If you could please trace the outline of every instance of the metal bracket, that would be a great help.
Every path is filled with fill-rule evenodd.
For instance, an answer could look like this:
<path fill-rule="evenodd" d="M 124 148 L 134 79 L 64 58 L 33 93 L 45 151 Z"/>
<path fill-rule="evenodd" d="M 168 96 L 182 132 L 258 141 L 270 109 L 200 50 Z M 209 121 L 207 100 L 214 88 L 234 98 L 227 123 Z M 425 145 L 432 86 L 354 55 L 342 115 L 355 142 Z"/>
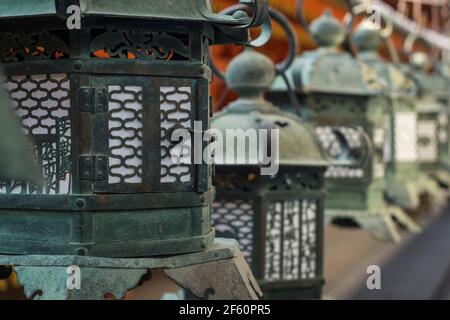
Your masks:
<path fill-rule="evenodd" d="M 79 164 L 80 180 L 89 181 L 102 181 L 106 180 L 107 176 L 108 168 L 108 159 L 106 155 L 83 155 L 79 157 Z"/>
<path fill-rule="evenodd" d="M 83 87 L 79 89 L 79 103 L 81 112 L 100 113 L 107 111 L 107 90 L 104 88 L 97 88 Z"/>

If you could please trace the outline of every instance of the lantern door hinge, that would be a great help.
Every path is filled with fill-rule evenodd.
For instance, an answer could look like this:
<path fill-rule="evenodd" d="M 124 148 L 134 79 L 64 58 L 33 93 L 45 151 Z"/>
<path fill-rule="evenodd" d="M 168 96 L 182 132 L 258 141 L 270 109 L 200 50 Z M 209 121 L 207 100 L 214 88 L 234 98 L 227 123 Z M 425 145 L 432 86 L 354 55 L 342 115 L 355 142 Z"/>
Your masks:
<path fill-rule="evenodd" d="M 107 111 L 107 90 L 104 88 L 99 88 L 83 87 L 79 89 L 79 103 L 81 112 L 100 113 Z"/>
<path fill-rule="evenodd" d="M 107 179 L 108 165 L 108 159 L 106 155 L 83 155 L 79 157 L 79 164 L 80 180 L 95 181 L 104 181 Z"/>

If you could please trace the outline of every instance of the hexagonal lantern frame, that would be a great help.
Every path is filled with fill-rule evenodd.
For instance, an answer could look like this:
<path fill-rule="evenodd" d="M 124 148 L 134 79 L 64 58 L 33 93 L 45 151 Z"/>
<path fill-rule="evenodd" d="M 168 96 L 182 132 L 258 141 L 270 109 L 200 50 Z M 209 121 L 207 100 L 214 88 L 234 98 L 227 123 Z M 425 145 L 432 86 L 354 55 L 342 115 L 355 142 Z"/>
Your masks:
<path fill-rule="evenodd" d="M 235 158 L 235 154 L 226 147 L 220 157 L 216 154 L 216 174 L 213 180 L 217 190 L 217 196 L 213 206 L 212 220 L 218 236 L 237 239 L 263 291 L 263 299 L 320 299 L 322 294 L 323 276 L 323 246 L 324 200 L 326 193 L 324 187 L 324 173 L 328 164 L 309 125 L 298 118 L 283 112 L 264 99 L 263 95 L 273 82 L 276 69 L 280 72 L 290 66 L 295 50 L 276 68 L 268 58 L 251 50 L 246 50 L 230 63 L 226 78 L 229 87 L 238 91 L 240 98 L 213 117 L 212 129 L 217 130 L 225 137 L 227 130 L 237 129 L 242 130 L 277 129 L 279 133 L 278 149 L 279 159 L 279 171 L 272 175 L 261 175 L 261 159 L 252 159 L 252 153 L 246 148 L 246 157 Z M 295 33 L 284 18 L 272 8 L 271 15 L 285 28 L 291 40 L 295 42 Z M 291 49 L 297 47 L 292 43 Z"/>
<path fill-rule="evenodd" d="M 209 0 L 190 0 L 171 6 L 160 0 L 73 0 L 24 0 L 20 2 L 5 0 L 0 3 L 0 59 L 5 68 L 7 87 L 24 130 L 33 141 L 32 149 L 43 170 L 44 186 L 14 180 L 3 181 L 0 186 L 0 265 L 14 265 L 28 297 L 34 297 L 37 290 L 42 290 L 42 299 L 71 299 L 104 298 L 105 292 L 112 292 L 119 298 L 139 283 L 148 269 L 163 268 L 168 276 L 200 297 L 244 299 L 258 298 L 258 287 L 234 242 L 215 240 L 210 218 L 210 207 L 214 193 L 211 182 L 211 167 L 207 164 L 186 164 L 172 161 L 172 132 L 182 128 L 194 134 L 194 121 L 201 122 L 205 131 L 209 126 L 211 109 L 209 91 L 211 72 L 208 66 L 208 48 L 213 43 L 246 43 L 250 40 L 248 29 L 266 22 L 267 0 L 241 0 L 255 9 L 253 19 L 244 14 L 234 16 L 214 14 Z M 79 292 L 71 291 L 66 282 L 66 267 L 77 264 L 83 271 L 87 285 Z M 81 15 L 81 29 L 67 29 L 68 5 L 77 5 Z M 213 268 L 221 269 L 226 276 L 219 280 L 209 272 Z M 240 289 L 234 293 L 228 290 L 225 281 L 233 281 Z"/>
<path fill-rule="evenodd" d="M 412 133 L 417 132 L 417 112 L 415 100 L 417 89 L 415 84 L 401 68 L 382 59 L 377 52 L 382 44 L 382 33 L 368 22 L 364 22 L 358 26 L 353 35 L 353 42 L 359 51 L 358 57 L 376 70 L 378 74 L 387 84 L 386 97 L 389 104 L 387 124 L 387 137 L 385 146 L 386 178 L 386 200 L 401 209 L 409 213 L 415 213 L 419 209 L 421 196 L 433 189 L 433 182 L 421 173 L 418 160 L 417 135 Z M 400 220 L 409 230 L 417 232 L 421 228 L 411 220 Z"/>

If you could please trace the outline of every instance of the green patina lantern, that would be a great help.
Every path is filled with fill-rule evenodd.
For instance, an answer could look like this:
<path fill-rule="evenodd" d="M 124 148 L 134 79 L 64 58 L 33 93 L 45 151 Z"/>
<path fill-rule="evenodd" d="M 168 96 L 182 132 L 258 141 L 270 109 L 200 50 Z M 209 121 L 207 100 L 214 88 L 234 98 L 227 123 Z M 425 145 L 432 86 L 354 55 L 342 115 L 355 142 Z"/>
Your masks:
<path fill-rule="evenodd" d="M 6 85 L 25 132 L 32 141 L 32 151 L 42 167 L 44 182 L 42 186 L 18 180 L 3 180 L 0 185 L 0 254 L 23 255 L 23 260 L 8 256 L 1 256 L 0 264 L 23 266 L 22 279 L 35 281 L 35 286 L 52 284 L 33 274 L 32 265 L 51 273 L 57 270 L 43 267 L 74 263 L 72 256 L 103 257 L 136 257 L 170 255 L 208 251 L 214 241 L 214 232 L 211 226 L 210 209 L 214 193 L 211 182 L 211 165 L 174 161 L 172 151 L 178 141 L 172 140 L 173 132 L 179 129 L 194 133 L 194 122 L 200 122 L 205 130 L 209 128 L 210 109 L 209 85 L 211 74 L 208 64 L 208 49 L 211 44 L 232 43 L 248 43 L 249 37 L 248 28 L 262 24 L 266 19 L 267 0 L 242 0 L 255 10 L 252 18 L 242 12 L 232 16 L 213 13 L 210 1 L 200 0 L 178 1 L 176 5 L 163 0 L 79 0 L 75 1 L 45 0 L 3 0 L 0 4 L 0 58 L 6 72 Z M 101 269 L 106 272 L 124 272 L 131 266 L 157 266 L 160 262 L 140 261 L 130 262 L 125 259 L 114 264 L 117 269 Z M 86 259 L 77 260 L 82 267 L 111 266 L 112 260 Z M 81 18 L 79 28 L 68 29 L 68 18 L 75 18 L 78 10 Z M 128 272 L 139 278 L 145 273 L 142 269 Z M 185 277 L 173 275 L 177 282 L 182 284 Z M 64 255 L 67 259 L 62 262 L 54 255 Z M 179 263 L 166 260 L 172 268 Z M 184 261 L 200 263 L 191 257 Z M 47 259 L 39 259 L 37 255 L 46 255 Z M 26 291 L 32 296 L 34 287 Z M 115 274 L 114 279 L 125 279 Z M 224 256 L 215 252 L 215 258 Z"/>
<path fill-rule="evenodd" d="M 341 226 L 353 227 L 358 226 L 368 229 L 370 233 L 378 239 L 389 241 L 398 241 L 400 237 L 394 222 L 399 220 L 414 224 L 405 214 L 386 201 L 385 160 L 386 153 L 385 148 L 387 112 L 390 106 L 384 96 L 385 84 L 374 69 L 348 53 L 339 49 L 346 37 L 344 27 L 327 10 L 322 16 L 314 21 L 308 29 L 319 46 L 317 50 L 306 53 L 298 58 L 289 72 L 290 85 L 295 87 L 300 106 L 299 110 L 308 120 L 314 123 L 316 135 L 333 161 L 326 173 L 326 187 L 330 194 L 326 203 L 326 217 L 328 221 Z M 291 112 L 295 111 L 288 97 L 288 90 L 280 78 L 272 88 L 268 97 L 270 101 L 277 102 L 283 109 Z"/>
<path fill-rule="evenodd" d="M 418 113 L 418 153 L 421 170 L 433 178 L 443 187 L 448 188 L 450 185 L 450 176 L 443 166 L 448 161 L 449 143 L 449 114 L 448 103 L 449 99 L 448 86 L 448 81 L 442 76 L 428 72 L 431 66 L 428 56 L 424 53 L 415 53 L 410 56 L 410 73 L 415 81 L 419 89 L 417 97 Z M 440 205 L 445 205 L 446 201 L 441 197 Z"/>
<path fill-rule="evenodd" d="M 386 200 L 409 213 L 415 212 L 420 206 L 420 197 L 427 192 L 434 193 L 437 189 L 437 185 L 421 173 L 418 160 L 419 150 L 417 141 L 418 137 L 418 127 L 416 102 L 417 88 L 415 84 L 401 68 L 383 60 L 377 51 L 381 47 L 383 38 L 381 33 L 372 23 L 365 21 L 358 26 L 353 36 L 353 42 L 359 51 L 359 58 L 366 63 L 374 68 L 387 84 L 389 108 L 386 127 L 387 131 L 384 157 L 386 165 Z M 413 231 L 418 231 L 418 226 L 407 220 L 399 222 L 406 224 Z"/>
<path fill-rule="evenodd" d="M 244 157 L 236 155 L 233 147 L 227 144 L 222 154 L 215 154 L 216 172 L 214 183 L 217 189 L 217 196 L 213 206 L 213 224 L 218 235 L 239 240 L 243 252 L 261 286 L 265 299 L 320 299 L 323 282 L 323 253 L 324 175 L 327 163 L 309 125 L 293 115 L 282 112 L 275 106 L 264 99 L 264 94 L 271 86 L 276 74 L 273 62 L 265 56 L 252 50 L 247 49 L 230 63 L 226 77 L 228 86 L 238 92 L 240 98 L 213 117 L 212 128 L 221 136 L 225 136 L 227 131 L 237 129 L 242 131 L 237 137 L 237 142 L 243 144 L 250 143 L 245 139 L 251 139 L 252 132 L 259 136 L 259 149 L 278 151 L 279 158 L 278 163 L 279 169 L 276 173 L 262 174 L 261 168 L 265 165 L 257 153 L 252 153 L 247 144 Z M 277 130 L 279 137 L 275 146 L 257 134 L 263 130 Z M 289 62 L 281 65 L 289 66 Z"/>

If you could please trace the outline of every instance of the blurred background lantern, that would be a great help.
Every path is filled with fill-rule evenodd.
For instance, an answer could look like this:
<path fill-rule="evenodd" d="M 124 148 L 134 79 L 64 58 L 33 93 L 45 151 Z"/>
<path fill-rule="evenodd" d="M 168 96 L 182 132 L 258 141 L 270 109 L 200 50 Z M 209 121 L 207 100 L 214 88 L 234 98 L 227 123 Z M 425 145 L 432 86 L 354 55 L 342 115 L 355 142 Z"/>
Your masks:
<path fill-rule="evenodd" d="M 312 22 L 310 26 L 303 23 L 319 46 L 317 50 L 305 53 L 297 58 L 290 72 L 291 85 L 295 87 L 300 103 L 300 110 L 315 126 L 315 132 L 324 148 L 333 161 L 326 173 L 326 186 L 330 195 L 326 203 L 326 217 L 328 221 L 338 225 L 350 227 L 360 226 L 369 230 L 372 235 L 379 239 L 387 241 L 399 241 L 400 237 L 395 225 L 393 214 L 400 215 L 402 220 L 410 220 L 402 211 L 392 210 L 384 198 L 386 186 L 384 178 L 385 174 L 384 151 L 386 132 L 385 127 L 389 105 L 383 97 L 385 84 L 373 68 L 355 59 L 351 53 L 339 50 L 339 46 L 349 47 L 346 41 L 346 29 L 341 24 L 330 12 L 325 11 L 322 16 Z M 270 91 L 269 99 L 280 104 L 285 110 L 294 111 L 286 93 L 284 82 L 279 79 Z M 303 1 L 298 1 L 298 8 L 302 9 Z"/>
<path fill-rule="evenodd" d="M 448 106 L 448 83 L 444 78 L 430 72 L 432 64 L 428 55 L 422 52 L 410 53 L 410 64 L 409 73 L 415 81 L 418 88 L 417 100 L 418 110 L 418 153 L 421 170 L 438 182 L 441 187 L 447 189 L 450 185 L 450 176 L 446 170 L 443 170 L 443 164 L 447 158 L 449 141 L 448 136 L 449 130 L 448 115 L 449 111 Z M 441 206 L 446 204 L 446 198 L 436 193 L 436 200 L 439 200 Z M 411 52 L 407 47 L 406 51 Z M 440 193 L 445 192 L 442 189 Z"/>
<path fill-rule="evenodd" d="M 390 34 L 392 29 L 388 28 L 382 31 L 378 30 L 370 21 L 366 20 L 358 26 L 353 35 L 353 42 L 358 50 L 360 59 L 375 69 L 387 84 L 387 94 L 389 106 L 386 121 L 386 133 L 384 155 L 384 160 L 386 164 L 385 176 L 386 180 L 386 200 L 394 206 L 412 215 L 416 215 L 419 208 L 421 195 L 426 192 L 419 186 L 423 180 L 420 171 L 419 164 L 417 160 L 417 136 L 416 109 L 415 100 L 417 89 L 413 81 L 408 78 L 399 66 L 384 60 L 378 53 L 384 40 L 390 48 Z M 412 231 L 419 231 L 419 227 L 411 219 L 402 220 L 405 215 L 397 215 L 396 219 Z"/>
<path fill-rule="evenodd" d="M 209 1 L 190 0 L 171 5 L 164 1 L 79 0 L 81 29 L 67 29 L 67 1 L 6 0 L 0 3 L 0 58 L 4 65 L 7 85 L 16 112 L 22 120 L 22 128 L 32 141 L 32 150 L 42 168 L 43 185 L 11 179 L 2 181 L 0 188 L 0 253 L 19 255 L 69 255 L 107 257 L 133 257 L 171 255 L 204 251 L 214 241 L 214 232 L 211 226 L 210 207 L 212 201 L 211 168 L 204 162 L 194 163 L 194 153 L 185 149 L 175 160 L 172 151 L 179 142 L 171 136 L 177 129 L 194 133 L 194 122 L 200 122 L 204 131 L 208 129 L 211 110 L 209 93 L 210 71 L 208 64 L 208 52 L 210 44 L 245 43 L 249 41 L 248 29 L 266 21 L 266 0 L 242 1 L 254 8 L 252 18 L 242 12 L 235 16 L 214 14 Z M 181 157 L 188 158 L 187 163 L 180 161 Z"/>
<path fill-rule="evenodd" d="M 247 136 L 243 137 L 243 144 L 255 132 L 255 137 L 263 130 L 279 130 L 279 145 L 274 149 L 270 142 L 273 136 L 268 137 L 268 145 L 258 146 L 263 150 L 269 150 L 274 154 L 279 148 L 279 169 L 277 173 L 267 175 L 261 174 L 262 160 L 246 148 L 246 158 L 237 157 L 229 146 L 215 156 L 216 172 L 214 183 L 217 189 L 217 197 L 213 205 L 213 224 L 218 236 L 238 239 L 243 252 L 262 288 L 265 299 L 321 299 L 323 280 L 323 245 L 324 175 L 327 163 L 309 125 L 292 115 L 282 112 L 275 106 L 264 99 L 265 92 L 270 88 L 277 73 L 283 73 L 290 65 L 295 54 L 296 42 L 291 44 L 291 51 L 288 59 L 275 67 L 272 61 L 264 55 L 248 49 L 233 59 L 228 68 L 226 78 L 229 87 L 237 91 L 239 98 L 222 111 L 214 116 L 211 126 L 223 136 L 229 129 L 241 129 Z M 290 39 L 295 39 L 295 34 L 284 17 L 272 8 L 271 15 L 287 32 Z M 257 141 L 267 144 L 266 140 L 260 137 Z"/>

